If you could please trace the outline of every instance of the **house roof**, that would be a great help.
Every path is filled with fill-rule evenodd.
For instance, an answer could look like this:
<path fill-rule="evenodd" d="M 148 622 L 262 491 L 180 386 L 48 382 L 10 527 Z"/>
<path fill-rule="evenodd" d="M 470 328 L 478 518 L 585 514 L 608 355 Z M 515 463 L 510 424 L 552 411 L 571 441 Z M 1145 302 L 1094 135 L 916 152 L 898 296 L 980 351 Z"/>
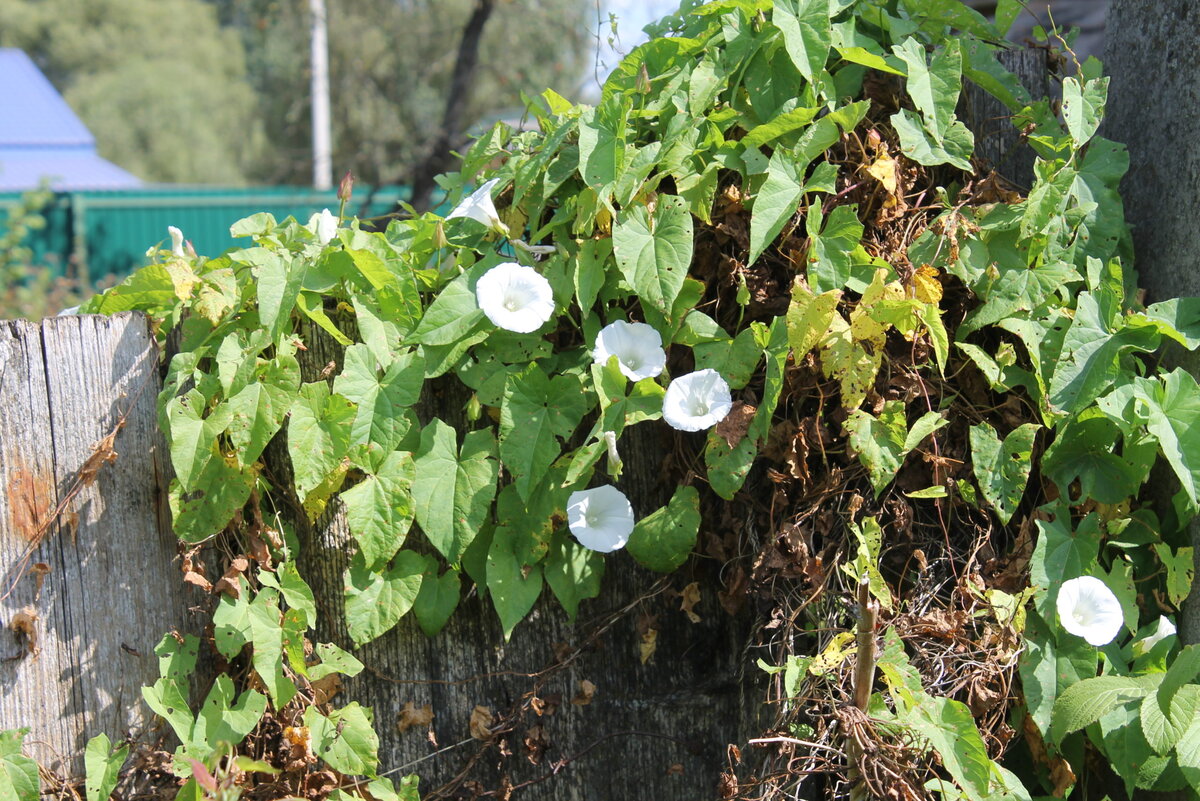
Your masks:
<path fill-rule="evenodd" d="M 131 174 L 98 156 L 94 137 L 49 81 L 22 50 L 0 48 L 0 150 L 0 191 L 21 191 L 35 188 L 45 179 L 55 190 L 127 188 L 141 185 L 141 181 Z"/>

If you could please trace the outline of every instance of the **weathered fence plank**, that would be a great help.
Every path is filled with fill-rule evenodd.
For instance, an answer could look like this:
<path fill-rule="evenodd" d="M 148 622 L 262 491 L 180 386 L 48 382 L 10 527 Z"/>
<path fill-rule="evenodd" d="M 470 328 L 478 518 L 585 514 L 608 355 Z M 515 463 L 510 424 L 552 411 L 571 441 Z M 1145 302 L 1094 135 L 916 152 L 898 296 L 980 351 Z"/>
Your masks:
<path fill-rule="evenodd" d="M 47 769 L 80 776 L 83 748 L 89 738 L 103 732 L 114 740 L 142 734 L 154 717 L 141 701 L 140 688 L 157 678 L 156 642 L 169 630 L 183 626 L 188 601 L 171 563 L 177 550 L 166 507 L 166 457 L 156 423 L 155 399 L 160 386 L 156 346 L 141 315 L 124 314 L 113 317 L 71 316 L 36 323 L 0 322 L 0 572 L 1 580 L 0 623 L 0 729 L 30 727 L 29 750 Z M 94 482 L 86 477 L 98 467 Z"/>

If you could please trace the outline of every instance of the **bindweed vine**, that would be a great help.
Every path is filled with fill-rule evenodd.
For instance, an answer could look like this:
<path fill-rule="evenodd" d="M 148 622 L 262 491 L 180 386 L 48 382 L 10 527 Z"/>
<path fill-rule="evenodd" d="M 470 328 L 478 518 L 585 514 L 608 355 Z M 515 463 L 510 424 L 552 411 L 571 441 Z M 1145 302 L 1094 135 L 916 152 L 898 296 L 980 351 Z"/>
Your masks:
<path fill-rule="evenodd" d="M 868 788 L 883 775 L 869 760 L 902 759 L 915 797 L 1030 798 L 1027 785 L 1065 794 L 1079 771 L 1084 736 L 1131 788 L 1200 787 L 1200 650 L 1177 648 L 1169 619 L 1191 585 L 1191 551 L 1180 535 L 1200 504 L 1200 387 L 1187 372 L 1159 370 L 1154 355 L 1165 342 L 1200 345 L 1200 306 L 1194 298 L 1141 306 L 1117 184 L 1129 162 L 1121 146 L 1097 136 L 1108 84 L 1094 59 L 1063 80 L 1062 119 L 1048 100 L 1033 97 L 996 59 L 1001 30 L 953 0 L 722 0 L 687 4 L 609 75 L 597 106 L 574 105 L 550 90 L 529 102 L 532 131 L 498 124 L 472 144 L 458 173 L 441 177 L 453 205 L 447 216 L 411 211 L 379 232 L 325 211 L 305 224 L 260 213 L 231 227 L 248 245 L 206 260 L 175 247 L 83 310 L 102 314 L 142 308 L 176 341 L 159 406 L 175 472 L 170 499 L 177 535 L 195 545 L 229 531 L 263 546 L 215 600 L 213 647 L 229 661 L 249 652 L 255 687 L 220 677 L 198 717 L 188 709 L 186 680 L 200 643 L 162 641 L 163 678 L 145 696 L 181 739 L 174 766 L 198 793 L 196 766 L 250 735 L 268 710 L 291 710 L 295 735 L 336 772 L 373 777 L 379 771 L 369 709 L 293 703 L 327 675 L 362 670 L 354 656 L 332 645 L 304 646 L 317 618 L 313 595 L 296 567 L 299 543 L 273 505 L 262 459 L 273 440 L 289 455 L 295 495 L 309 519 L 343 507 L 354 546 L 343 597 L 348 632 L 357 645 L 379 638 L 410 613 L 432 637 L 454 613 L 466 585 L 491 600 L 507 638 L 548 588 L 570 618 L 601 589 L 607 554 L 622 548 L 647 569 L 672 572 L 695 550 L 712 498 L 734 503 L 757 464 L 780 505 L 771 544 L 801 566 L 785 576 L 817 597 L 843 579 L 867 587 L 885 628 L 878 658 L 882 687 L 852 719 L 837 711 L 837 677 L 854 656 L 852 620 L 811 628 L 812 653 L 781 652 L 767 670 L 782 677 L 781 726 L 810 726 L 811 738 L 842 736 L 819 715 L 857 736 L 849 779 Z M 925 598 L 966 608 L 952 636 L 1006 641 L 1020 673 L 1024 739 L 1036 765 L 1012 772 L 998 762 L 1008 742 L 986 738 L 963 699 L 933 692 L 917 664 L 908 593 L 940 569 L 954 581 Z M 1037 155 L 1034 185 L 1012 188 L 973 159 L 974 135 L 955 114 L 965 81 L 1001 100 Z M 696 459 L 668 479 L 674 494 L 661 509 L 638 509 L 613 483 L 633 454 L 622 437 L 633 426 L 660 427 Z M 465 429 L 414 410 L 433 381 L 466 387 Z M 946 544 L 935 571 L 893 542 L 920 517 Z M 298 358 L 313 330 L 344 348 L 328 374 L 305 381 Z M 835 495 L 857 499 L 823 531 L 832 568 L 817 567 L 818 541 L 803 526 Z M 1151 466 L 1162 459 L 1182 485 L 1171 509 L 1154 509 L 1144 497 Z M 974 526 L 989 546 L 1016 541 L 1027 549 L 990 573 L 961 538 Z M 826 710 L 801 721 L 797 697 L 830 699 Z M 997 18 L 1012 22 L 1019 4 L 1001 0 Z M 379 778 L 370 796 L 396 797 Z"/>

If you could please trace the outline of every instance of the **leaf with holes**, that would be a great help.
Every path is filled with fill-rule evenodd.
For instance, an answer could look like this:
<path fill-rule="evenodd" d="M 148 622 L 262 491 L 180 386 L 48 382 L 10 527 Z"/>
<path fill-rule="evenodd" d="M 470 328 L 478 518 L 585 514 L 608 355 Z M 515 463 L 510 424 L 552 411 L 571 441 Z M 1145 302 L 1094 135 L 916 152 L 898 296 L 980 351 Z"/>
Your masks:
<path fill-rule="evenodd" d="M 613 246 L 619 270 L 644 304 L 648 304 L 661 314 L 670 316 L 675 300 L 682 288 L 692 260 L 693 242 L 693 222 L 685 201 L 678 196 L 660 195 L 653 213 L 642 203 L 621 212 L 612 232 Z"/>
<path fill-rule="evenodd" d="M 1026 423 L 1014 430 L 1001 442 L 995 430 L 985 422 L 970 428 L 970 440 L 974 474 L 985 498 L 993 507 L 1002 523 L 1007 524 L 1024 494 L 1032 466 L 1032 449 L 1034 440 L 1041 426 L 1035 423 Z"/>

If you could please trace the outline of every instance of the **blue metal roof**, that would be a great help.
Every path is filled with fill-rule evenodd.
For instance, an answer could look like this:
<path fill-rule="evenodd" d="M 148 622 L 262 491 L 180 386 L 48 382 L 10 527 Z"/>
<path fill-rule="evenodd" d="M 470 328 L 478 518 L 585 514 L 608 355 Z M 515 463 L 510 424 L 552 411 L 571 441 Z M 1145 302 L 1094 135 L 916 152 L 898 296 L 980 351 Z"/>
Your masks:
<path fill-rule="evenodd" d="M 45 178 L 55 190 L 124 188 L 140 186 L 141 181 L 131 174 L 103 159 L 96 153 L 94 137 L 53 86 L 23 51 L 0 47 L 0 154 L 0 191 L 19 191 L 35 188 Z"/>

